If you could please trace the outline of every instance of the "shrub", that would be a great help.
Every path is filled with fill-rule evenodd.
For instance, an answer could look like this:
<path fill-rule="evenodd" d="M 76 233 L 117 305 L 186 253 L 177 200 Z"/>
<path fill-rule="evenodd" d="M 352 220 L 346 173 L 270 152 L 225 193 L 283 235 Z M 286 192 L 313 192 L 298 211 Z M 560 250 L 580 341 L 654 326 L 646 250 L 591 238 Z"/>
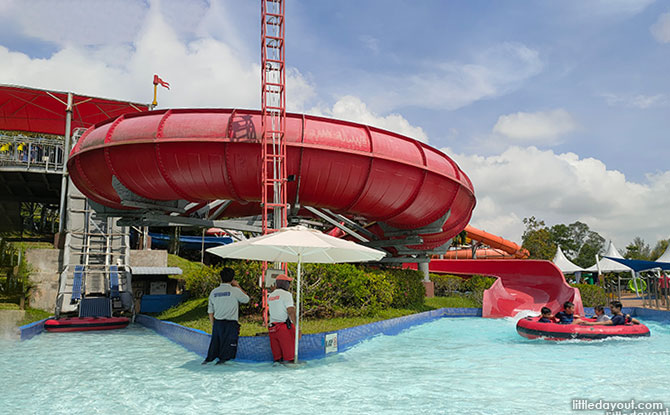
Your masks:
<path fill-rule="evenodd" d="M 425 298 L 425 288 L 422 282 L 423 278 L 422 272 L 408 269 L 389 269 L 384 272 L 387 274 L 393 288 L 393 298 L 391 306 L 395 308 L 416 308 L 422 306 Z"/>
<path fill-rule="evenodd" d="M 493 277 L 488 277 L 480 275 L 475 275 L 463 282 L 463 288 L 471 299 L 481 306 L 483 301 L 483 294 L 486 289 L 490 288 L 492 284 L 497 280 Z"/>
<path fill-rule="evenodd" d="M 434 274 L 430 274 L 431 281 L 435 283 L 435 292 L 436 296 L 441 296 L 446 297 L 455 295 L 470 299 L 480 306 L 482 305 L 484 291 L 489 288 L 496 280 L 496 278 L 477 275 L 467 278 L 446 274 L 442 275 Z"/>
<path fill-rule="evenodd" d="M 463 278 L 458 276 L 445 274 L 446 275 L 438 274 L 430 274 L 430 278 L 434 285 L 435 295 L 439 297 L 445 297 L 449 296 L 465 291 L 462 287 L 465 281 Z"/>
<path fill-rule="evenodd" d="M 213 267 L 205 266 L 192 269 L 182 275 L 185 281 L 185 287 L 191 296 L 197 298 L 208 296 L 212 289 L 216 288 L 220 283 L 219 270 Z"/>
<path fill-rule="evenodd" d="M 347 315 L 365 315 L 372 314 L 381 309 L 390 307 L 393 301 L 393 286 L 387 274 L 380 270 L 360 268 L 350 264 L 305 264 L 302 275 L 303 315 L 307 317 L 329 317 Z"/>
<path fill-rule="evenodd" d="M 606 293 L 604 289 L 596 285 L 584 284 L 571 284 L 572 287 L 579 289 L 582 300 L 583 306 L 588 307 L 593 307 L 597 305 L 601 305 L 605 306 L 608 302 Z"/>

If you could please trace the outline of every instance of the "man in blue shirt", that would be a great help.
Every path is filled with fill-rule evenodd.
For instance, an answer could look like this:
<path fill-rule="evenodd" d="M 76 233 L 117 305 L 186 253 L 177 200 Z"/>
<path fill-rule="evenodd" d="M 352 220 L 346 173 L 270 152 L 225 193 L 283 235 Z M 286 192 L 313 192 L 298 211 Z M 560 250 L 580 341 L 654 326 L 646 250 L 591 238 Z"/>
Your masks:
<path fill-rule="evenodd" d="M 582 324 L 591 326 L 596 325 L 625 325 L 627 322 L 627 316 L 622 313 L 622 305 L 620 301 L 613 301 L 609 304 L 613 315 L 611 319 L 606 321 L 586 322 L 582 322 Z M 636 319 L 631 319 L 631 322 L 635 324 L 639 324 L 639 321 Z"/>
<path fill-rule="evenodd" d="M 564 302 L 564 311 L 555 314 L 554 316 L 559 324 L 571 324 L 581 322 L 579 316 L 574 314 L 574 305 L 571 301 Z"/>
<path fill-rule="evenodd" d="M 249 302 L 249 297 L 240 287 L 238 283 L 234 279 L 234 270 L 230 268 L 223 268 L 220 272 L 221 284 L 210 293 L 208 305 L 208 312 L 210 321 L 212 325 L 212 334 L 208 353 L 206 358 L 201 364 L 205 364 L 219 358 L 217 364 L 221 364 L 228 360 L 235 359 L 239 334 L 238 313 L 238 308 L 240 303 L 244 304 Z"/>

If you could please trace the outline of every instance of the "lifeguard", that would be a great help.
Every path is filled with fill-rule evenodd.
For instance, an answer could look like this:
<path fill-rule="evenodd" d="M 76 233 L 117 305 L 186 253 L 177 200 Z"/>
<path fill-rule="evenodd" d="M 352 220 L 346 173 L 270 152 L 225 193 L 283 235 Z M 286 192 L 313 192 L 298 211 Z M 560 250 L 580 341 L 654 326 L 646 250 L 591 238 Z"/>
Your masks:
<path fill-rule="evenodd" d="M 274 362 L 281 362 L 292 363 L 294 359 L 295 335 L 295 331 L 296 311 L 291 293 L 289 292 L 290 282 L 293 279 L 283 274 L 276 277 L 275 289 L 268 296 L 269 326 L 268 326 L 270 342 Z"/>

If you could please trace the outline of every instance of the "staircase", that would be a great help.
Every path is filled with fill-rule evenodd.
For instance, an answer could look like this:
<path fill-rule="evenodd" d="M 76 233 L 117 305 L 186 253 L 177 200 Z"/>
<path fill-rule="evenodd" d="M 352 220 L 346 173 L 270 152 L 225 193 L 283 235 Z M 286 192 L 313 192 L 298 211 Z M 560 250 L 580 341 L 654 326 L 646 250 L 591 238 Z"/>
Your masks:
<path fill-rule="evenodd" d="M 125 311 L 134 312 L 129 263 L 130 246 L 128 228 L 115 225 L 117 218 L 99 217 L 91 207 L 88 199 L 84 196 L 70 183 L 67 201 L 66 235 L 63 253 L 63 267 L 61 272 L 55 314 L 57 318 L 64 314 L 76 314 L 81 317 L 100 316 L 108 316 Z"/>

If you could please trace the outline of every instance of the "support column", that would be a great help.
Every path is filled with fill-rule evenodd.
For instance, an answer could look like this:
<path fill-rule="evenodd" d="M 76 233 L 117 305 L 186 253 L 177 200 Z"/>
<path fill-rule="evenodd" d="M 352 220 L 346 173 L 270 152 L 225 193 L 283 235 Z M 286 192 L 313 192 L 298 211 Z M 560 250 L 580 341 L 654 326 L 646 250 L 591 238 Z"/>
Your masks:
<path fill-rule="evenodd" d="M 431 298 L 435 296 L 434 293 L 434 282 L 430 281 L 429 272 L 429 262 L 422 262 L 418 264 L 418 270 L 424 275 L 423 283 L 425 290 L 427 298 Z"/>
<path fill-rule="evenodd" d="M 67 161 L 69 157 L 71 142 L 71 124 L 73 104 L 73 95 L 70 91 L 67 96 L 66 115 L 66 123 L 65 127 L 63 159 L 62 174 L 59 214 L 59 231 L 56 237 L 55 244 L 57 248 L 62 248 L 64 237 L 66 216 L 68 185 L 68 180 Z"/>

